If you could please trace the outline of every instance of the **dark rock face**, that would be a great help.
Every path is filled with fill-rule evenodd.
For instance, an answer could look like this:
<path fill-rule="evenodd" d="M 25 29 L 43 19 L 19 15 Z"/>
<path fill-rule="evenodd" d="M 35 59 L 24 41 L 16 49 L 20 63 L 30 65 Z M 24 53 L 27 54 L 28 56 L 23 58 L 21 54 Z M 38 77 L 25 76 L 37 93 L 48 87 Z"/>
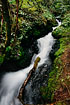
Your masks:
<path fill-rule="evenodd" d="M 16 61 L 4 61 L 4 63 L 0 66 L 1 72 L 3 72 L 14 71 L 19 68 L 17 67 L 16 63 L 13 63 Z"/>
<path fill-rule="evenodd" d="M 46 63 L 37 69 L 38 70 L 34 73 L 29 82 L 25 88 L 24 92 L 23 93 L 23 102 L 26 104 L 35 104 L 33 105 L 40 104 L 44 104 L 44 101 L 42 99 L 40 89 L 43 85 L 43 87 L 47 86 L 48 74 L 50 72 L 51 66 L 52 65 L 50 60 L 49 58 L 47 62 L 46 60 Z"/>
<path fill-rule="evenodd" d="M 55 57 L 54 52 L 55 54 L 56 50 L 57 52 L 60 47 L 60 41 L 58 40 L 57 39 L 54 45 L 53 44 L 52 50 L 49 55 L 52 61 L 54 61 Z"/>

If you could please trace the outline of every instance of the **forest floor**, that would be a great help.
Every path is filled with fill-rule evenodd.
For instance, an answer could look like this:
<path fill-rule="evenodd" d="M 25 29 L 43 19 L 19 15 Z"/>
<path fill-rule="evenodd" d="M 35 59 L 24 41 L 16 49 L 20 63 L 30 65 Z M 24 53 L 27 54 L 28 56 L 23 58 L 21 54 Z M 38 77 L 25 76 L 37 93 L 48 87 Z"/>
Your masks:
<path fill-rule="evenodd" d="M 67 48 L 61 58 L 62 59 L 63 69 L 61 74 L 59 78 L 60 84 L 60 85 L 59 89 L 55 92 L 54 99 L 56 100 L 56 104 L 54 105 L 59 105 L 58 103 L 60 103 L 60 100 L 62 104 L 59 104 L 61 105 L 65 105 L 66 103 L 66 105 L 70 105 L 70 83 L 69 85 L 70 81 L 70 48 L 68 48 L 68 50 Z M 65 104 L 63 104 L 64 102 Z"/>

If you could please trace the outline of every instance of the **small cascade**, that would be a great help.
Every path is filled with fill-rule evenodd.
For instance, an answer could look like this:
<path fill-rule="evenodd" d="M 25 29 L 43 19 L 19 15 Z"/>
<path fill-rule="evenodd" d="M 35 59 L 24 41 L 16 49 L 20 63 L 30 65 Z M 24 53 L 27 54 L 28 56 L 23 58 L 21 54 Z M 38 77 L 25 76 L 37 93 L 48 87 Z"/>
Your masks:
<path fill-rule="evenodd" d="M 42 75 L 47 71 L 49 66 L 50 66 L 51 63 L 49 57 L 49 53 L 50 53 L 55 42 L 55 40 L 52 35 L 52 32 L 49 33 L 44 37 L 41 38 L 37 40 L 38 44 L 39 51 L 38 54 L 34 54 L 33 59 L 32 57 L 31 65 L 28 67 L 24 69 L 20 70 L 16 72 L 11 72 L 4 75 L 1 81 L 0 88 L 0 105 L 22 105 L 17 98 L 20 88 L 22 85 L 24 81 L 27 77 L 27 75 L 32 68 L 33 68 L 34 62 L 37 57 L 40 57 L 41 59 L 40 63 L 39 61 L 38 67 L 34 75 L 31 79 L 27 86 L 26 86 L 24 99 L 25 103 L 33 104 L 35 103 L 35 99 L 39 98 L 38 97 L 39 93 L 38 89 L 39 90 L 38 88 L 35 93 L 34 85 L 35 86 L 37 87 L 37 84 L 39 88 L 40 87 L 39 83 L 40 84 L 41 81 L 43 83 L 43 78 L 42 81 L 41 80 L 41 75 Z M 56 21 L 58 22 L 58 26 L 56 27 L 53 27 L 53 30 L 57 28 L 59 26 L 61 25 L 61 21 L 60 23 L 57 19 Z M 35 97 L 37 98 L 34 99 L 34 97 Z M 40 67 L 40 71 L 39 69 Z M 34 76 L 34 80 L 33 78 Z"/>

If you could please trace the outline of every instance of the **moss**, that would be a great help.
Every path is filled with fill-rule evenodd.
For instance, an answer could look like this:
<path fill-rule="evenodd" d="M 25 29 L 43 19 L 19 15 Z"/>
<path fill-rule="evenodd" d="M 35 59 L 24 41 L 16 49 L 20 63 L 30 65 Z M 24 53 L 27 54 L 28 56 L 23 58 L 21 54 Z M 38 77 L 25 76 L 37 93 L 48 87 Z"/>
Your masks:
<path fill-rule="evenodd" d="M 54 37 L 58 38 L 57 39 L 58 42 L 59 40 L 60 46 L 58 45 L 56 45 L 60 47 L 59 48 L 55 53 L 54 55 L 55 57 L 53 64 L 53 66 L 51 72 L 49 74 L 48 84 L 47 87 L 42 87 L 41 90 L 43 100 L 51 102 L 55 101 L 54 100 L 54 95 L 57 89 L 58 90 L 60 86 L 60 81 L 64 82 L 66 80 L 63 78 L 61 78 L 61 77 L 63 70 L 64 66 L 63 65 L 62 56 L 64 53 L 66 48 L 70 48 L 70 24 L 69 26 L 70 21 L 70 17 L 67 16 L 70 16 L 70 14 L 68 14 L 64 16 L 62 23 L 62 25 L 55 30 L 53 32 Z M 62 102 L 59 102 L 55 105 L 62 105 Z M 70 77 L 68 76 L 69 77 L 65 77 L 69 79 Z M 70 83 L 66 83 L 66 82 L 64 83 L 68 84 Z M 65 102 L 64 105 L 66 105 Z"/>
<path fill-rule="evenodd" d="M 49 74 L 49 78 L 47 87 L 43 87 L 41 88 L 41 92 L 43 100 L 44 100 L 51 103 L 51 102 L 55 101 L 54 98 L 55 91 L 59 89 L 60 85 L 60 79 L 59 79 L 62 74 L 63 70 L 62 59 L 61 61 L 62 54 L 60 55 L 58 55 L 54 61 L 52 69 L 50 73 Z M 61 78 L 62 83 L 64 81 L 66 80 L 63 78 Z M 68 76 L 67 78 L 69 79 L 70 77 Z M 59 105 L 61 104 L 57 104 L 55 105 Z M 64 49 L 64 51 L 65 51 L 65 50 Z M 69 83 L 68 82 L 68 84 L 69 84 Z M 66 104 L 65 103 L 65 105 L 66 105 Z"/>
<path fill-rule="evenodd" d="M 34 63 L 34 67 L 33 65 L 34 71 L 36 69 L 39 61 L 40 61 L 40 57 L 37 57 Z"/>
<path fill-rule="evenodd" d="M 51 20 L 53 19 L 53 16 L 48 10 L 47 8 L 44 13 L 43 14 L 43 15 L 46 19 Z M 54 18 L 55 18 L 55 17 L 54 16 Z"/>
<path fill-rule="evenodd" d="M 55 104 L 57 105 L 66 105 L 66 104 L 62 102 L 58 102 L 58 103 Z"/>
<path fill-rule="evenodd" d="M 52 32 L 54 33 L 52 33 L 55 38 L 68 37 L 70 37 L 70 13 L 67 14 L 66 13 L 62 19 L 62 23 L 60 27 L 56 28 L 57 29 Z"/>
<path fill-rule="evenodd" d="M 57 90 L 59 86 L 59 79 L 58 81 L 60 74 L 61 76 L 62 66 L 61 68 L 61 63 L 60 56 L 54 60 L 54 64 L 52 70 L 49 75 L 48 86 L 44 88 L 42 87 L 41 91 L 42 95 L 42 97 L 44 100 L 48 100 L 50 102 L 54 101 L 53 100 L 55 90 Z"/>
<path fill-rule="evenodd" d="M 65 36 L 69 37 L 70 35 L 70 27 L 65 27 L 61 26 L 59 27 L 54 31 L 52 32 L 54 33 L 52 33 L 55 38 L 65 37 Z"/>
<path fill-rule="evenodd" d="M 2 64 L 4 60 L 5 55 L 3 54 L 4 55 L 0 55 L 0 64 Z"/>
<path fill-rule="evenodd" d="M 70 39 L 69 37 L 63 37 L 65 38 L 61 38 L 59 39 L 60 45 L 60 47 L 57 52 L 56 51 L 54 55 L 57 57 L 62 54 L 65 50 L 65 48 L 69 47 Z"/>

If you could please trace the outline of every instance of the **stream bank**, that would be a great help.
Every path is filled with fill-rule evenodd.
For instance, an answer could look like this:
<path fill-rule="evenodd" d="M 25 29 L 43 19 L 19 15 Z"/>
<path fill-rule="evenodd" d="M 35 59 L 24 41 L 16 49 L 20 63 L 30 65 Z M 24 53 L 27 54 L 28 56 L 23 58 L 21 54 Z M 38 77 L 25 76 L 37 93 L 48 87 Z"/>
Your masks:
<path fill-rule="evenodd" d="M 58 48 L 54 54 L 54 59 L 55 57 L 51 71 L 49 74 L 49 78 L 47 87 L 41 87 L 41 91 L 43 100 L 45 100 L 45 102 L 52 103 L 54 105 L 54 104 L 56 105 L 60 105 L 64 104 L 65 105 L 69 105 L 70 103 L 70 85 L 69 87 L 70 81 L 70 59 L 69 61 L 70 57 L 70 13 L 68 13 L 63 16 L 61 18 L 62 23 L 60 27 L 56 28 L 53 32 L 54 39 L 55 37 L 57 40 L 57 44 Z"/>

